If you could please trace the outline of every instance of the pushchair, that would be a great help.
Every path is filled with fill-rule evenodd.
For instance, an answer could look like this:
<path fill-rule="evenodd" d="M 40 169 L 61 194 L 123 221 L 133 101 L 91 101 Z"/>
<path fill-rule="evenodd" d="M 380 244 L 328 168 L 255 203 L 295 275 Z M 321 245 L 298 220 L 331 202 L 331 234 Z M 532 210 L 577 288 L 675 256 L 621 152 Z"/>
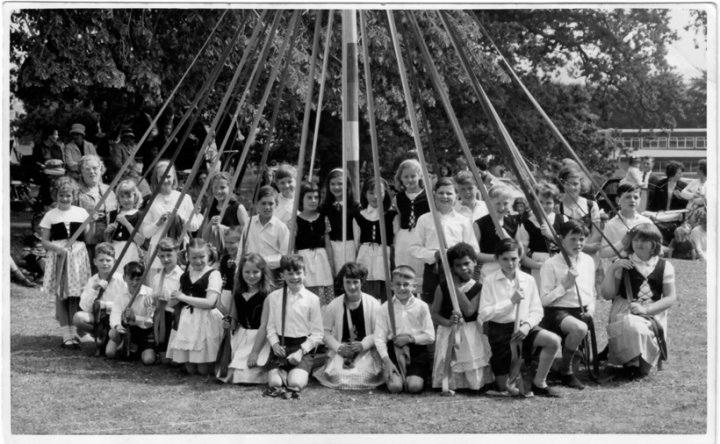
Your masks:
<path fill-rule="evenodd" d="M 675 229 L 684 223 L 689 212 L 688 208 L 679 210 L 659 211 L 658 212 L 644 211 L 642 214 L 650 219 L 658 228 L 662 235 L 663 245 L 667 246 L 673 240 Z"/>

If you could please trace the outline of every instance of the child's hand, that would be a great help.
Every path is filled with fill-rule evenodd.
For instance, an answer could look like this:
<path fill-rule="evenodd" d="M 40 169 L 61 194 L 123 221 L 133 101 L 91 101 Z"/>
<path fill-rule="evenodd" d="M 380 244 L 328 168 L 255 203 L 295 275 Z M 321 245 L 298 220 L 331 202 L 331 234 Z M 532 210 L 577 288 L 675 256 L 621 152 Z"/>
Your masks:
<path fill-rule="evenodd" d="M 170 302 L 178 302 L 180 301 L 180 297 L 184 295 L 178 290 L 174 290 L 170 295 Z"/>
<path fill-rule="evenodd" d="M 399 347 L 403 347 L 408 344 L 413 342 L 413 337 L 407 334 L 402 334 L 397 336 L 396 336 L 393 341 L 396 346 Z"/>
<path fill-rule="evenodd" d="M 249 368 L 251 368 L 257 366 L 258 354 L 258 353 L 253 352 L 252 351 L 248 357 L 247 364 Z"/>
<path fill-rule="evenodd" d="M 349 358 L 353 357 L 354 354 L 350 345 L 345 343 L 346 344 L 341 344 L 338 348 L 337 353 L 343 357 L 345 358 Z"/>
<path fill-rule="evenodd" d="M 549 226 L 545 223 L 543 223 L 540 228 L 541 230 L 541 234 L 547 238 L 552 239 L 553 239 L 553 235 L 549 228 Z"/>
<path fill-rule="evenodd" d="M 518 342 L 524 340 L 528 333 L 530 329 L 529 325 L 526 323 L 522 323 L 519 327 L 517 331 L 514 332 L 511 338 L 511 342 Z"/>
<path fill-rule="evenodd" d="M 452 324 L 458 324 L 462 322 L 463 320 L 461 313 L 455 312 L 453 312 L 450 318 L 451 325 Z"/>
<path fill-rule="evenodd" d="M 624 269 L 629 270 L 633 268 L 635 268 L 634 267 L 631 260 L 626 258 L 621 258 L 623 259 L 618 259 L 611 264 L 610 266 L 613 270 Z"/>
<path fill-rule="evenodd" d="M 392 362 L 389 358 L 383 361 L 383 372 L 385 380 L 388 381 L 394 376 L 401 376 L 397 368 Z"/>
<path fill-rule="evenodd" d="M 356 354 L 362 352 L 363 350 L 363 346 L 361 342 L 357 341 L 349 343 L 349 347 L 351 348 L 352 352 Z"/>
<path fill-rule="evenodd" d="M 128 322 L 134 322 L 135 320 L 135 314 L 132 308 L 129 307 L 124 310 L 123 315 L 124 319 Z"/>
<path fill-rule="evenodd" d="M 511 297 L 511 301 L 513 305 L 516 305 L 520 303 L 524 298 L 523 292 L 521 288 L 517 288 Z"/>
<path fill-rule="evenodd" d="M 286 355 L 285 348 L 278 342 L 272 346 L 272 349 L 275 355 L 283 359 Z"/>
<path fill-rule="evenodd" d="M 115 329 L 118 334 L 122 334 L 126 333 L 126 329 L 121 325 L 117 325 L 115 328 Z"/>
<path fill-rule="evenodd" d="M 573 268 L 570 268 L 567 273 L 566 275 L 561 282 L 564 288 L 567 290 L 571 289 L 574 285 L 579 274 L 577 270 Z"/>
<path fill-rule="evenodd" d="M 108 281 L 100 278 L 93 288 L 95 290 L 106 289 L 108 285 Z"/>
<path fill-rule="evenodd" d="M 632 314 L 639 315 L 643 315 L 648 314 L 648 312 L 647 307 L 639 303 L 631 303 L 630 306 L 630 311 Z"/>
<path fill-rule="evenodd" d="M 288 356 L 288 362 L 293 365 L 298 365 L 301 361 L 304 355 L 302 349 L 300 349 Z"/>
<path fill-rule="evenodd" d="M 161 226 L 170 218 L 171 214 L 171 212 L 167 212 L 161 216 L 158 220 L 156 224 L 156 226 L 160 227 Z"/>
<path fill-rule="evenodd" d="M 227 329 L 226 330 L 231 328 L 231 322 L 232 318 L 229 316 L 225 316 L 223 319 L 223 329 Z"/>
<path fill-rule="evenodd" d="M 108 235 L 108 236 L 113 234 L 118 227 L 117 221 L 112 223 L 108 224 L 104 231 L 105 234 Z"/>

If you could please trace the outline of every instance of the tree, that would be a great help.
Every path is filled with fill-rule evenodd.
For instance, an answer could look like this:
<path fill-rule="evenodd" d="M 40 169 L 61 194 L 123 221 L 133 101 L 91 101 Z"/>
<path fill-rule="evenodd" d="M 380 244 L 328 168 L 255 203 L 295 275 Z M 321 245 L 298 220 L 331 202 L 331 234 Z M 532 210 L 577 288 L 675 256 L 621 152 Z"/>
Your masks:
<path fill-rule="evenodd" d="M 606 149 L 596 135 L 597 128 L 611 124 L 631 104 L 651 124 L 674 125 L 668 114 L 677 108 L 677 78 L 664 61 L 666 45 L 676 37 L 668 25 L 667 9 L 555 9 L 551 10 L 473 10 L 535 96 L 590 168 L 602 169 Z M 40 122 L 53 122 L 69 128 L 69 116 L 77 100 L 107 101 L 112 127 L 143 104 L 155 107 L 165 99 L 223 11 L 215 10 L 20 10 L 12 15 L 11 60 L 18 68 L 12 90 L 24 103 L 28 114 L 14 123 L 19 131 L 38 131 Z M 499 64 L 488 42 L 466 13 L 452 12 L 453 21 L 475 55 L 474 67 L 507 127 L 530 162 L 543 170 L 554 155 L 565 157 L 556 141 Z M 389 175 L 396 153 L 414 148 L 385 11 L 367 11 L 367 41 L 369 48 L 379 142 L 384 169 Z M 418 11 L 414 13 L 471 148 L 476 155 L 501 152 L 436 11 Z M 276 87 L 269 101 L 282 100 L 271 158 L 291 160 L 297 157 L 315 14 L 304 12 L 291 57 L 287 88 L 280 99 Z M 173 102 L 177 111 L 187 104 L 202 85 L 236 28 L 245 24 L 237 50 L 231 54 L 204 110 L 205 124 L 212 118 L 244 49 L 251 53 L 248 63 L 253 64 L 259 49 L 245 47 L 260 14 L 251 10 L 234 10 L 223 22 L 201 62 Z M 460 154 L 457 142 L 432 86 L 403 12 L 395 12 L 406 64 L 415 71 L 419 90 L 413 92 L 423 129 L 426 123 L 431 132 L 421 134 L 424 144 L 433 146 L 440 159 L 454 159 Z M 341 105 L 340 20 L 336 20 L 323 107 L 318 159 L 333 167 L 341 141 L 338 131 Z M 241 132 L 247 133 L 279 45 L 287 37 L 289 13 L 282 11 L 282 22 L 257 86 L 241 112 Z M 370 159 L 364 86 L 361 73 L 361 163 Z M 252 157 L 257 159 L 267 134 L 270 106 L 266 108 Z M 557 73 L 565 70 L 584 83 L 568 85 L 558 81 Z M 322 59 L 317 61 L 316 82 L 320 80 Z M 322 14 L 323 28 L 327 22 L 327 13 Z M 274 10 L 265 19 L 269 24 Z"/>

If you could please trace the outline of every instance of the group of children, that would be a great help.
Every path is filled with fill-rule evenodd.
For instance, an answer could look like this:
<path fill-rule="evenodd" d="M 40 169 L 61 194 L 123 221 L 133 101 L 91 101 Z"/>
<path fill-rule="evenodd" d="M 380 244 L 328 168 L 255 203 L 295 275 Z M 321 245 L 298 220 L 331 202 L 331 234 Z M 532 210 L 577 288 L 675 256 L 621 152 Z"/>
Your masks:
<path fill-rule="evenodd" d="M 275 175 L 276 186 L 259 187 L 252 217 L 231 193 L 229 175 L 218 173 L 211 178 L 213 194 L 206 216 L 178 193 L 172 165 L 159 161 L 152 183 L 161 191 L 142 216 L 132 182 L 117 186 L 118 212 L 106 230 L 106 241 L 95 246 L 92 263 L 97 272 L 93 275 L 83 239 L 69 240 L 89 214 L 74 204 L 78 187 L 70 177 L 57 180 L 53 192 L 57 204 L 40 223 L 47 252 L 45 290 L 56 297 L 56 316 L 63 330 L 63 346 L 77 348 L 81 344 L 111 358 L 137 356 L 147 365 L 158 362 L 182 364 L 189 374 L 213 375 L 227 383 L 267 384 L 266 396 L 297 399 L 312 374 L 324 386 L 342 389 L 369 389 L 385 384 L 390 392 L 420 392 L 426 387 L 483 391 L 491 387 L 511 395 L 560 396 L 546 381 L 553 367 L 566 387 L 585 388 L 572 371 L 572 362 L 588 331 L 588 319 L 594 315 L 597 289 L 613 303 L 608 331 L 610 363 L 632 367 L 642 377 L 663 357 L 667 310 L 675 301 L 673 265 L 661 258 L 661 237 L 656 227 L 637 212 L 640 190 L 630 185 L 618 189 L 618 214 L 600 231 L 597 205 L 579 195 L 580 170 L 568 166 L 559 173 L 562 195 L 555 185 L 543 182 L 535 189 L 544 218 L 512 213 L 513 191 L 501 183 L 490 186 L 488 203 L 479 200 L 477 185 L 469 172 L 460 172 L 454 179 L 440 178 L 426 190 L 417 160 L 402 161 L 395 177 L 397 193 L 393 200 L 387 181 L 365 180 L 358 204 L 342 169 L 330 172 L 323 189 L 304 182 L 296 192 L 293 168 L 280 166 Z M 520 362 L 538 361 L 530 389 L 523 387 Z M 448 249 L 443 252 L 428 201 L 433 198 Z M 602 261 L 604 279 L 596 284 L 596 261 Z M 231 353 L 223 363 L 223 340 L 229 341 Z M 298 214 L 292 218 L 294 193 L 299 192 Z M 443 273 L 442 261 L 446 261 L 452 273 L 450 282 Z M 88 238 L 94 234 L 92 222 L 82 232 Z M 390 260 L 390 276 L 386 273 L 385 254 Z M 287 254 L 292 240 L 296 254 Z M 383 243 L 380 223 L 387 235 Z"/>

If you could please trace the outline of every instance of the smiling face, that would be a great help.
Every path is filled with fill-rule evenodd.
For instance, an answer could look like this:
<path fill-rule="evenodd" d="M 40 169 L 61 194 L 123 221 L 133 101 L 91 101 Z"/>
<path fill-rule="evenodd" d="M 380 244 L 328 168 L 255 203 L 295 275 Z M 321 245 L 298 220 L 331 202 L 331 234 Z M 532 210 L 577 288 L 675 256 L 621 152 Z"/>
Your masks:
<path fill-rule="evenodd" d="M 453 186 L 443 185 L 438 188 L 435 192 L 435 196 L 437 208 L 439 212 L 446 213 L 451 211 L 455 202 L 456 196 L 455 190 Z"/>
<path fill-rule="evenodd" d="M 452 268 L 454 273 L 457 275 L 461 282 L 466 282 L 470 280 L 475 269 L 476 263 L 472 258 L 468 256 L 464 256 L 453 260 Z"/>
<path fill-rule="evenodd" d="M 413 295 L 413 291 L 416 287 L 414 279 L 403 275 L 394 274 L 392 278 L 392 283 L 393 291 L 395 295 L 400 302 L 405 303 Z"/>
<path fill-rule="evenodd" d="M 304 279 L 304 270 L 300 269 L 296 270 L 284 270 L 282 273 L 282 278 L 284 282 L 288 285 L 289 291 L 296 292 L 300 290 L 302 286 Z"/>
<path fill-rule="evenodd" d="M 637 210 L 641 200 L 639 189 L 634 191 L 626 192 L 617 198 L 617 202 L 619 207 L 621 211 L 628 212 Z"/>
<path fill-rule="evenodd" d="M 161 162 L 156 165 L 155 173 L 159 179 L 162 179 L 159 183 L 160 185 L 160 192 L 163 194 L 169 194 L 173 190 L 174 186 L 174 182 L 175 172 L 174 167 L 171 166 L 167 174 L 163 180 L 162 176 L 169 164 L 165 162 Z"/>
<path fill-rule="evenodd" d="M 213 195 L 216 200 L 220 203 L 224 202 L 229 195 L 230 191 L 229 185 L 227 181 L 223 179 L 218 179 L 213 182 Z"/>
<path fill-rule="evenodd" d="M 313 213 L 317 211 L 319 203 L 319 193 L 316 191 L 311 191 L 304 194 L 303 199 L 303 211 Z"/>
<path fill-rule="evenodd" d="M 497 260 L 500 265 L 501 269 L 506 276 L 510 278 L 514 278 L 519 265 L 520 260 L 519 253 L 517 249 L 513 250 L 507 251 L 497 257 Z"/>
<path fill-rule="evenodd" d="M 346 302 L 352 303 L 357 302 L 361 299 L 362 294 L 361 290 L 362 284 L 362 279 L 343 277 L 343 286 L 345 293 L 345 298 Z"/>
<path fill-rule="evenodd" d="M 190 248 L 188 251 L 188 260 L 192 268 L 196 271 L 200 271 L 204 270 L 207 264 L 208 260 L 208 253 L 206 248 Z"/>
<path fill-rule="evenodd" d="M 88 186 L 95 186 L 100 182 L 102 174 L 102 168 L 100 164 L 94 159 L 89 159 L 82 164 L 81 171 L 82 178 L 84 183 Z"/>
<path fill-rule="evenodd" d="M 579 176 L 569 176 L 563 184 L 563 188 L 566 194 L 576 199 L 580 194 L 582 185 L 581 180 Z"/>
<path fill-rule="evenodd" d="M 411 192 L 415 192 L 419 191 L 419 173 L 414 167 L 404 168 L 400 176 L 401 182 L 407 191 Z"/>
<path fill-rule="evenodd" d="M 334 177 L 330 180 L 328 185 L 330 193 L 335 197 L 336 201 L 341 201 L 342 199 L 343 180 L 343 176 L 341 174 L 340 176 Z"/>
<path fill-rule="evenodd" d="M 73 200 L 73 192 L 68 189 L 62 189 L 57 192 L 56 200 L 58 209 L 63 210 L 67 210 L 71 207 Z"/>
<path fill-rule="evenodd" d="M 248 287 L 252 289 L 257 287 L 262 277 L 262 271 L 253 263 L 248 261 L 243 265 L 242 272 L 243 279 L 248 286 Z"/>
<path fill-rule="evenodd" d="M 492 204 L 498 214 L 499 217 L 503 217 L 507 214 L 509 214 L 512 207 L 512 199 L 508 196 L 500 195 L 492 199 Z"/>
<path fill-rule="evenodd" d="M 292 198 L 295 188 L 295 182 L 294 178 L 290 177 L 284 177 L 277 181 L 277 186 L 284 198 Z"/>
<path fill-rule="evenodd" d="M 555 208 L 555 201 L 551 196 L 550 198 L 546 197 L 540 197 L 539 200 L 540 205 L 544 213 L 547 214 L 554 212 Z"/>
<path fill-rule="evenodd" d="M 177 264 L 177 251 L 162 251 L 162 250 L 158 252 L 158 259 L 163 267 L 165 271 L 170 272 Z"/>
<path fill-rule="evenodd" d="M 135 207 L 136 202 L 134 194 L 129 192 L 124 192 L 117 195 L 117 199 L 121 210 L 129 210 Z"/>
<path fill-rule="evenodd" d="M 470 183 L 466 183 L 459 186 L 458 194 L 460 198 L 463 203 L 471 203 L 474 201 L 477 194 L 477 188 L 474 184 Z"/>
<path fill-rule="evenodd" d="M 258 214 L 261 222 L 265 223 L 273 216 L 273 212 L 275 208 L 276 203 L 274 198 L 270 196 L 265 196 L 260 199 L 256 204 L 256 211 Z"/>
<path fill-rule="evenodd" d="M 586 237 L 583 233 L 570 232 L 565 236 L 561 238 L 561 244 L 564 250 L 572 257 L 576 257 L 583 250 L 586 239 Z"/>

